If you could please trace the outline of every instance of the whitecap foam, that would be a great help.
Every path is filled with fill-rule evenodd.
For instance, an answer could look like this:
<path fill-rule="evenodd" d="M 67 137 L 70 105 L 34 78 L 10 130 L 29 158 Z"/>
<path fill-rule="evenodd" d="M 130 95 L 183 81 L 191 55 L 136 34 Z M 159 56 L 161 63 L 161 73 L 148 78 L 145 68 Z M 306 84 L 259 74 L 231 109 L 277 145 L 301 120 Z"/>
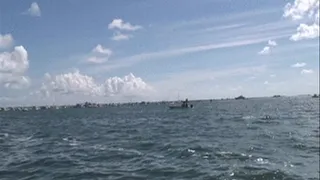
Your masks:
<path fill-rule="evenodd" d="M 284 167 L 294 167 L 294 165 L 288 162 L 284 162 Z"/>
<path fill-rule="evenodd" d="M 195 153 L 195 150 L 191 149 L 186 150 L 191 153 Z"/>
<path fill-rule="evenodd" d="M 142 155 L 143 153 L 137 150 L 133 149 L 127 149 L 121 148 L 117 148 L 118 151 L 123 151 L 129 153 L 133 153 L 138 155 Z"/>
<path fill-rule="evenodd" d="M 257 117 L 253 116 L 252 116 L 248 115 L 250 116 L 243 116 L 242 119 L 246 120 L 255 119 Z"/>
<path fill-rule="evenodd" d="M 69 137 L 61 138 L 64 139 L 62 140 L 68 142 L 70 146 L 76 146 L 80 144 L 80 142 L 73 138 Z"/>
<path fill-rule="evenodd" d="M 32 136 L 28 136 L 30 137 L 21 137 L 14 139 L 17 141 L 21 142 L 25 142 L 30 140 L 34 137 Z"/>
<path fill-rule="evenodd" d="M 259 164 L 267 164 L 270 162 L 266 159 L 260 158 L 257 158 L 255 161 Z"/>
<path fill-rule="evenodd" d="M 94 144 L 93 149 L 98 150 L 106 150 L 107 148 L 105 146 L 98 144 L 96 145 L 95 146 Z"/>
<path fill-rule="evenodd" d="M 251 157 L 253 156 L 250 154 L 248 155 L 244 153 L 241 153 L 241 156 L 246 157 L 252 158 Z"/>
<path fill-rule="evenodd" d="M 234 153 L 227 151 L 220 151 L 222 152 L 218 152 L 218 154 L 223 155 L 232 155 Z"/>

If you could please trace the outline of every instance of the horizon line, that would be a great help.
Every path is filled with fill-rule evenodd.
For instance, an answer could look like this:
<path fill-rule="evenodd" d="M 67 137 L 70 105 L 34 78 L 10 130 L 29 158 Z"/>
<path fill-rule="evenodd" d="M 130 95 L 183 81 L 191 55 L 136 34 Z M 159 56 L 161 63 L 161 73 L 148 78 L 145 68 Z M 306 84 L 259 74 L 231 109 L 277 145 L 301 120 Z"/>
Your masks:
<path fill-rule="evenodd" d="M 135 101 L 129 102 L 131 101 L 123 102 L 107 102 L 103 103 L 93 102 L 88 102 L 88 101 L 70 104 L 56 105 L 52 104 L 52 105 L 47 104 L 45 105 L 30 105 L 22 106 L 24 105 L 18 106 L 20 105 L 12 106 L 0 106 L 0 108 L 14 108 L 33 107 L 58 107 L 65 106 L 69 107 L 71 106 L 75 106 L 79 104 L 81 105 L 82 104 L 89 103 L 99 105 L 114 105 L 135 104 L 144 102 L 147 103 L 154 103 L 173 102 L 179 102 L 184 100 L 152 100 L 146 101 L 142 100 L 140 101 Z M 286 95 L 274 94 L 276 95 L 268 96 L 253 96 L 245 97 L 245 99 L 243 100 L 250 99 L 269 98 L 274 98 L 274 96 L 286 97 L 290 97 L 309 96 L 313 96 L 311 95 L 313 94 L 302 94 L 290 95 Z M 226 100 L 236 100 L 235 97 L 228 97 L 224 98 L 208 98 L 200 99 L 202 98 L 197 99 L 193 99 L 189 100 L 187 97 L 188 101 L 207 101 L 213 100 L 217 101 Z M 313 95 L 318 95 L 319 96 L 320 94 L 314 93 Z M 238 96 L 242 96 L 244 95 L 240 95 Z"/>

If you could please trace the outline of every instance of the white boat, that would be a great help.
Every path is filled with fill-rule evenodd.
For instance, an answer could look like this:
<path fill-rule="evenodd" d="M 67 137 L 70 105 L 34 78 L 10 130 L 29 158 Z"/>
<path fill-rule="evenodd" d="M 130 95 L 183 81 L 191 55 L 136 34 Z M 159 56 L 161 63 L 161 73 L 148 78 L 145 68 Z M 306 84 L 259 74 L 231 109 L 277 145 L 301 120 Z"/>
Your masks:
<path fill-rule="evenodd" d="M 177 105 L 173 105 L 168 107 L 171 109 L 186 109 L 193 108 L 193 105 L 187 106 Z"/>
<path fill-rule="evenodd" d="M 182 103 L 183 104 L 178 105 L 174 105 L 174 104 L 168 107 L 171 109 L 184 109 L 193 108 L 193 106 L 191 103 L 189 106 L 188 102 L 188 99 L 185 99 L 187 100 Z"/>

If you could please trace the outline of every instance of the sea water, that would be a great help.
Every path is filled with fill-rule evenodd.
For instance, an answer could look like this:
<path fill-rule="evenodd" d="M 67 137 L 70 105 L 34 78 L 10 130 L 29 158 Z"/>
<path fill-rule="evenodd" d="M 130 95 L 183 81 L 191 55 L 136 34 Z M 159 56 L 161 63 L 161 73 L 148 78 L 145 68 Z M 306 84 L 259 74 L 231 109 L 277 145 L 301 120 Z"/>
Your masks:
<path fill-rule="evenodd" d="M 166 104 L 154 104 L 112 107 L 47 110 L 37 110 L 23 112 L 13 111 L 0 112 L 0 180 L 38 179 L 45 180 L 53 179 L 66 180 L 98 179 L 131 180 L 137 179 L 168 180 L 192 179 L 197 180 L 223 179 L 264 180 L 275 179 L 279 180 L 286 179 L 300 180 L 307 179 L 319 179 L 319 99 L 308 97 L 284 97 L 280 98 L 262 98 L 243 100 L 221 100 L 192 102 L 195 108 L 191 109 L 170 110 Z"/>

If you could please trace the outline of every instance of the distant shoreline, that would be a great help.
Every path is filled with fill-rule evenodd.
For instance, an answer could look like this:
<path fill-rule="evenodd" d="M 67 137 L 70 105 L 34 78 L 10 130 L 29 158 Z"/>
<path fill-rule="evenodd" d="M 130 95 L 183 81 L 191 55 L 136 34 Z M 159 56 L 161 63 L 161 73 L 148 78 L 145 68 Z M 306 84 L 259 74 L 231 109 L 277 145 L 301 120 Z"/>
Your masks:
<path fill-rule="evenodd" d="M 64 109 L 71 108 L 75 109 L 80 108 L 98 108 L 107 107 L 128 106 L 142 105 L 153 104 L 168 104 L 182 102 L 181 100 L 176 100 L 174 101 L 145 101 L 135 102 L 113 103 L 96 103 L 90 102 L 78 103 L 70 105 L 52 105 L 32 106 L 34 105 L 26 106 L 16 106 L 0 107 L 0 112 L 5 111 L 25 111 L 36 110 L 57 109 Z M 246 97 L 240 96 L 233 98 L 208 99 L 199 99 L 189 100 L 189 102 L 213 101 L 238 101 L 252 99 L 256 99 L 269 98 L 273 99 L 278 98 L 285 98 L 304 97 L 308 97 L 312 98 L 317 97 L 315 98 L 319 99 L 319 95 L 315 94 L 316 95 L 311 95 L 309 94 L 307 95 L 285 96 L 279 95 L 260 97 Z M 238 97 L 243 97 L 241 98 Z"/>

